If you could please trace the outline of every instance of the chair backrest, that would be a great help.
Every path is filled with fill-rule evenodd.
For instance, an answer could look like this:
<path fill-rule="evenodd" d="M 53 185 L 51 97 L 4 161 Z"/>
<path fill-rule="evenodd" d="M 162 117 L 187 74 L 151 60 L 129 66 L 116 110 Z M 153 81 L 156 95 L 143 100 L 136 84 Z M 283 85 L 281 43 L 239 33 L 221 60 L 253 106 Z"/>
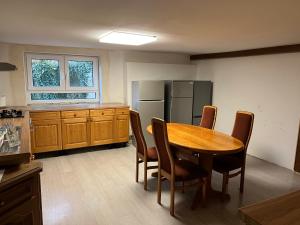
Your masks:
<path fill-rule="evenodd" d="M 152 131 L 158 154 L 158 159 L 160 167 L 160 169 L 162 169 L 168 173 L 172 174 L 172 168 L 174 168 L 174 161 L 172 153 L 169 146 L 168 136 L 166 122 L 163 120 L 157 118 L 153 118 L 152 121 Z"/>
<path fill-rule="evenodd" d="M 234 127 L 232 132 L 232 136 L 242 141 L 245 147 L 244 149 L 247 150 L 248 145 L 252 132 L 253 125 L 254 119 L 254 114 L 250 112 L 242 111 L 237 111 L 235 120 Z"/>
<path fill-rule="evenodd" d="M 132 130 L 136 141 L 137 147 L 136 147 L 138 152 L 144 155 L 146 154 L 147 148 L 146 142 L 142 131 L 140 117 L 138 112 L 131 110 L 130 111 L 130 121 Z"/>
<path fill-rule="evenodd" d="M 200 126 L 206 128 L 210 129 L 214 129 L 217 113 L 217 107 L 213 106 L 204 106 L 203 108 L 202 117 L 200 122 Z"/>

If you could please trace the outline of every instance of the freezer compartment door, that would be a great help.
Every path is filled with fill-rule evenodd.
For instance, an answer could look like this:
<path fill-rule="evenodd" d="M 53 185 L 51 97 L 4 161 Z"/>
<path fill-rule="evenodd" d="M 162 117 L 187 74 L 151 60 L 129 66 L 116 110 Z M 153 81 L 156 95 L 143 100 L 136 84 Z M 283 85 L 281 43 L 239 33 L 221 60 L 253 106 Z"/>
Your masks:
<path fill-rule="evenodd" d="M 182 123 L 191 124 L 192 122 L 192 106 L 193 102 L 192 98 L 172 98 L 171 107 L 171 115 L 170 122 Z"/>
<path fill-rule="evenodd" d="M 152 135 L 149 134 L 146 130 L 147 126 L 151 124 L 151 121 L 153 117 L 158 117 L 156 118 L 164 119 L 164 101 L 139 101 L 139 105 L 138 110 L 140 115 L 141 123 L 142 128 L 145 139 L 148 147 L 154 146 L 154 141 Z"/>
<path fill-rule="evenodd" d="M 172 97 L 176 98 L 177 97 L 192 98 L 193 96 L 193 81 L 173 81 L 172 88 Z"/>
<path fill-rule="evenodd" d="M 164 81 L 139 81 L 138 84 L 138 100 L 164 100 Z"/>

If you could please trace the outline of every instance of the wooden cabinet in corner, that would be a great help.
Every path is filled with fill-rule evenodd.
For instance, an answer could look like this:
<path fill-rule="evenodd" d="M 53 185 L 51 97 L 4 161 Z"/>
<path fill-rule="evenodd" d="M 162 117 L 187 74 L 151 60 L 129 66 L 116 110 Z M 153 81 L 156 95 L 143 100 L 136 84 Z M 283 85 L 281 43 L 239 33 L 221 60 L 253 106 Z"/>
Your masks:
<path fill-rule="evenodd" d="M 32 151 L 35 153 L 65 149 L 71 149 L 75 148 L 100 145 L 125 142 L 128 142 L 129 138 L 129 107 L 122 107 L 114 108 L 110 107 L 110 108 L 76 109 L 69 110 L 51 111 L 31 112 L 32 125 L 31 134 Z"/>
<path fill-rule="evenodd" d="M 40 176 L 39 174 L 42 170 L 42 163 L 35 161 L 27 164 L 22 164 L 18 166 L 8 167 L 5 171 L 3 176 L 0 182 L 0 200 L 1 204 L 0 211 L 0 225 L 18 225 L 22 224 L 31 225 L 43 225 L 42 216 L 42 205 L 40 181 Z"/>

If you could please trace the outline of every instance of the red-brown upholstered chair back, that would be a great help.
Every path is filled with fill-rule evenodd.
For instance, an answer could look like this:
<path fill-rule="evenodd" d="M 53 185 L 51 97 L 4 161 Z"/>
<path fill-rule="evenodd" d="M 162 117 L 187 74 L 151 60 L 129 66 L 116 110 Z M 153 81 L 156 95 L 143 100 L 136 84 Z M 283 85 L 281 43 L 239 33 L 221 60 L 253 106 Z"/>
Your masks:
<path fill-rule="evenodd" d="M 250 112 L 242 111 L 237 111 L 235 120 L 234 127 L 232 132 L 232 136 L 242 141 L 245 147 L 244 149 L 247 150 L 248 145 L 252 132 L 253 125 L 254 119 L 254 114 Z"/>
<path fill-rule="evenodd" d="M 131 110 L 130 111 L 130 121 L 132 130 L 136 141 L 137 147 L 136 147 L 138 152 L 144 155 L 146 153 L 147 147 L 146 142 L 143 135 L 141 125 L 139 113 L 135 111 Z"/>
<path fill-rule="evenodd" d="M 200 126 L 206 128 L 210 129 L 214 129 L 217 113 L 217 107 L 213 106 L 204 106 L 203 109 L 202 117 L 201 119 Z"/>
<path fill-rule="evenodd" d="M 171 166 L 174 165 L 174 161 L 169 145 L 166 122 L 162 120 L 157 118 L 153 118 L 152 121 L 152 130 L 154 139 L 158 153 L 159 164 L 161 169 L 171 174 Z"/>

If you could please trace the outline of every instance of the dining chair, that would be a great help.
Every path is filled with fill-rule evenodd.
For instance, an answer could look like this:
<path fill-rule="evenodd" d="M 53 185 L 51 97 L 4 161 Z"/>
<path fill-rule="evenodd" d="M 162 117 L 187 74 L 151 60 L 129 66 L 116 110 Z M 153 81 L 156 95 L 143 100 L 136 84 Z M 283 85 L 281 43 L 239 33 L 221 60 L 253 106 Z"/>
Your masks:
<path fill-rule="evenodd" d="M 130 120 L 131 126 L 136 142 L 136 182 L 138 182 L 139 174 L 139 165 L 140 163 L 144 163 L 144 189 L 147 190 L 147 171 L 151 169 L 155 169 L 159 167 L 157 166 L 148 166 L 148 162 L 158 162 L 157 150 L 154 146 L 148 148 L 142 131 L 140 118 L 139 113 L 133 110 L 130 110 Z"/>
<path fill-rule="evenodd" d="M 202 127 L 210 129 L 214 129 L 217 113 L 217 107 L 213 106 L 212 106 L 207 105 L 203 107 L 202 117 L 200 123 L 200 127 Z"/>
<path fill-rule="evenodd" d="M 177 190 L 182 190 L 183 186 L 176 187 L 175 184 L 177 182 L 192 182 L 188 186 L 194 185 L 198 185 L 202 190 L 202 202 L 204 206 L 206 199 L 206 194 L 207 180 L 208 176 L 207 172 L 197 165 L 187 160 L 183 160 L 175 159 L 169 145 L 168 137 L 167 128 L 165 121 L 157 118 L 152 118 L 152 128 L 154 139 L 158 153 L 158 191 L 157 200 L 158 204 L 161 204 L 161 186 L 162 178 L 170 181 L 170 215 L 175 216 L 174 210 L 175 192 Z"/>
<path fill-rule="evenodd" d="M 235 153 L 228 155 L 220 156 L 216 156 L 213 161 L 213 170 L 223 174 L 223 178 L 222 189 L 223 197 L 227 193 L 228 185 L 229 178 L 235 177 L 236 176 L 241 175 L 240 180 L 240 193 L 243 193 L 244 189 L 245 166 L 247 149 L 252 132 L 254 119 L 254 114 L 250 112 L 242 111 L 237 111 L 234 125 L 232 133 L 232 137 L 236 138 L 243 142 L 244 148 L 242 152 Z M 237 171 L 232 173 L 230 172 L 237 170 Z"/>

